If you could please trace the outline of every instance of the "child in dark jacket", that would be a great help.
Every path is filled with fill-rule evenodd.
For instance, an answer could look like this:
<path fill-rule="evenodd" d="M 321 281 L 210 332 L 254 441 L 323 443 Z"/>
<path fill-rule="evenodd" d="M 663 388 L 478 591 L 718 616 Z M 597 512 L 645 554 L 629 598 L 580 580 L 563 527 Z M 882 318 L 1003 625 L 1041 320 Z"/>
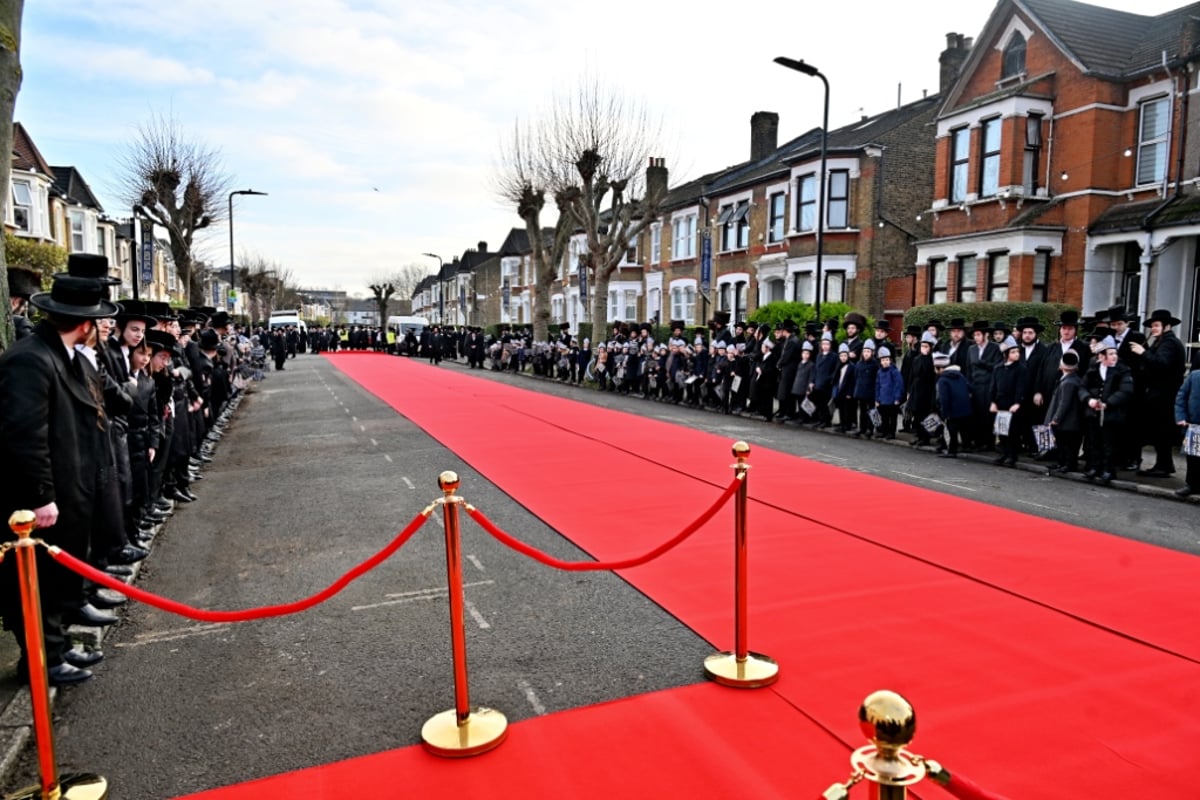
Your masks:
<path fill-rule="evenodd" d="M 949 441 L 949 450 L 943 445 L 939 445 L 939 454 L 945 457 L 955 458 L 959 450 L 961 431 L 971 422 L 973 411 L 971 388 L 970 383 L 959 366 L 950 364 L 950 358 L 947 354 L 940 353 L 933 355 L 933 364 L 937 374 L 936 385 L 937 406 L 945 426 Z"/>
<path fill-rule="evenodd" d="M 1085 425 L 1084 406 L 1079 400 L 1082 380 L 1078 373 L 1079 357 L 1074 350 L 1065 351 L 1060 362 L 1061 374 L 1047 407 L 1045 419 L 1053 431 L 1058 462 L 1050 471 L 1059 474 L 1078 471 L 1078 458 L 1083 438 Z"/>
<path fill-rule="evenodd" d="M 870 417 L 871 410 L 875 408 L 876 392 L 876 380 L 879 364 L 874 357 L 874 340 L 868 340 L 864 343 L 859 362 L 855 365 L 854 398 L 858 405 L 859 417 L 859 428 L 855 435 L 856 439 L 864 435 L 868 438 L 872 438 L 874 434 L 874 425 Z"/>
<path fill-rule="evenodd" d="M 856 404 L 854 398 L 855 376 L 855 366 L 849 359 L 850 350 L 846 343 L 839 344 L 838 355 L 839 362 L 836 374 L 834 396 L 838 412 L 839 421 L 838 430 L 843 433 L 849 432 L 855 425 Z"/>
<path fill-rule="evenodd" d="M 882 420 L 880 430 L 881 438 L 888 440 L 895 439 L 896 430 L 900 407 L 905 394 L 903 378 L 899 369 L 894 366 L 891 350 L 886 346 L 877 351 L 879 367 L 876 377 L 876 406 L 880 412 Z"/>

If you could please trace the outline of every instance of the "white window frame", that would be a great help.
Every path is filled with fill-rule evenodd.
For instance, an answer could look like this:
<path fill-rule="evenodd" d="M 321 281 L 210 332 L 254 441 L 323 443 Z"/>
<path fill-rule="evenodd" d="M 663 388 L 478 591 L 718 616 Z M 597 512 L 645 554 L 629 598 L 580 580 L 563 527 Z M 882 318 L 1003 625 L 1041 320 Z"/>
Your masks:
<path fill-rule="evenodd" d="M 697 283 L 695 279 L 687 278 L 672 280 L 669 285 L 671 304 L 671 319 L 684 321 L 685 327 L 693 324 L 695 312 L 695 304 L 697 288 Z"/>
<path fill-rule="evenodd" d="M 767 197 L 768 201 L 767 240 L 769 244 L 781 243 L 785 240 L 787 228 L 787 197 L 785 189 L 769 192 Z M 776 216 L 775 205 L 777 199 L 779 203 L 778 216 Z M 775 230 L 778 225 L 778 231 Z"/>
<path fill-rule="evenodd" d="M 85 253 L 87 241 L 86 230 L 86 214 L 83 209 L 73 209 L 68 209 L 68 233 L 70 244 L 70 253 Z"/>
<path fill-rule="evenodd" d="M 696 238 L 698 219 L 698 212 L 694 210 L 672 216 L 673 243 L 671 255 L 671 260 L 675 261 L 696 258 Z"/>
<path fill-rule="evenodd" d="M 1169 141 L 1171 130 L 1171 110 L 1169 96 L 1158 96 L 1139 101 L 1138 107 L 1136 159 L 1135 166 L 1135 186 L 1146 186 L 1161 183 L 1165 180 L 1169 158 Z M 1144 138 L 1145 133 L 1146 109 L 1159 104 L 1164 108 L 1165 123 L 1160 134 L 1150 138 Z M 1142 163 L 1143 153 L 1148 147 L 1159 153 L 1156 159 L 1157 165 L 1161 168 L 1152 176 L 1143 175 Z"/>
<path fill-rule="evenodd" d="M 650 264 L 660 264 L 662 260 L 662 227 L 661 223 L 654 223 L 651 227 L 651 247 Z"/>
<path fill-rule="evenodd" d="M 20 231 L 32 234 L 34 233 L 36 195 L 32 182 L 24 180 L 14 179 L 11 182 L 10 203 L 11 209 L 10 216 L 15 227 Z M 17 209 L 25 209 L 25 226 L 21 225 L 17 217 Z M 18 187 L 22 188 L 27 196 L 28 202 L 24 204 L 19 196 Z"/>

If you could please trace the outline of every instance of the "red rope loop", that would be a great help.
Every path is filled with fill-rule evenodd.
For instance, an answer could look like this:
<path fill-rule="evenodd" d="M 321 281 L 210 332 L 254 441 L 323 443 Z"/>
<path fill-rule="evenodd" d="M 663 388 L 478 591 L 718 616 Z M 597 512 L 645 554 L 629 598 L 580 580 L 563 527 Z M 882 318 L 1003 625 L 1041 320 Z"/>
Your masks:
<path fill-rule="evenodd" d="M 943 788 L 951 795 L 959 800 L 1008 800 L 1005 796 L 988 791 L 966 778 L 956 773 L 951 773 L 942 766 L 939 774 L 931 775 L 934 781 Z"/>
<path fill-rule="evenodd" d="M 605 562 L 568 562 L 550 556 L 539 550 L 516 539 L 499 528 L 484 516 L 478 509 L 468 506 L 467 513 L 486 531 L 503 544 L 549 567 L 567 571 L 621 570 L 642 565 L 660 556 L 677 546 L 707 523 L 742 486 L 741 478 L 735 477 L 731 484 L 723 491 L 714 504 L 677 535 L 647 553 L 640 556 L 619 561 Z"/>
<path fill-rule="evenodd" d="M 321 603 L 340 592 L 353 581 L 370 571 L 394 554 L 429 518 L 429 514 L 421 512 L 392 541 L 376 554 L 353 568 L 324 590 L 295 602 L 236 611 L 211 611 L 197 608 L 161 597 L 132 585 L 128 585 L 105 572 L 97 569 L 56 547 L 48 547 L 51 558 L 89 580 L 159 609 L 195 620 L 218 623 L 236 622 L 268 618 L 298 613 Z"/>

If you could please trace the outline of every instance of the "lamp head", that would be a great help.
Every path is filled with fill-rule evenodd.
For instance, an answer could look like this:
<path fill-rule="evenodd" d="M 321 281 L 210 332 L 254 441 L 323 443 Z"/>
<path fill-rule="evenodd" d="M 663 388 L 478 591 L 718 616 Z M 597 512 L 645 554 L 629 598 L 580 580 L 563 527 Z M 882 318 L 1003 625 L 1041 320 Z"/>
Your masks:
<path fill-rule="evenodd" d="M 785 57 L 776 57 L 773 61 L 787 68 L 798 71 L 810 76 L 816 76 L 820 74 L 818 69 L 802 60 L 797 60 Z"/>

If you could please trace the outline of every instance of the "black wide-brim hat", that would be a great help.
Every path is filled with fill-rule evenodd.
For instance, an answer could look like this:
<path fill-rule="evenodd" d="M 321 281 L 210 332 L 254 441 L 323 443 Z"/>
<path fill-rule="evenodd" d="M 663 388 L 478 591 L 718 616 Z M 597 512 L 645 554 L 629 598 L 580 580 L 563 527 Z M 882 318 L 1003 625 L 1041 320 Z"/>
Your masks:
<path fill-rule="evenodd" d="M 964 330 L 967 328 L 967 324 L 964 318 L 952 318 L 947 327 L 952 330 L 957 329 Z"/>
<path fill-rule="evenodd" d="M 146 313 L 157 321 L 172 321 L 180 319 L 173 311 L 167 302 L 159 301 L 145 301 L 145 309 Z"/>
<path fill-rule="evenodd" d="M 123 327 L 127 322 L 134 321 L 142 321 L 148 325 L 152 325 L 156 323 L 156 319 L 147 312 L 145 302 L 138 300 L 125 299 L 120 301 L 121 311 L 116 317 L 117 323 Z"/>
<path fill-rule="evenodd" d="M 857 312 L 850 312 L 845 315 L 843 325 L 856 324 L 860 331 L 867 326 L 867 321 L 865 316 Z"/>
<path fill-rule="evenodd" d="M 940 332 L 945 330 L 945 324 L 939 320 L 935 319 L 929 321 L 925 323 L 925 329 L 932 327 L 936 328 Z"/>
<path fill-rule="evenodd" d="M 220 343 L 220 337 L 215 330 L 209 329 L 205 329 L 200 333 L 199 340 L 199 345 L 202 350 L 213 350 L 217 348 Z"/>
<path fill-rule="evenodd" d="M 891 330 L 890 324 L 888 320 L 884 319 L 877 319 L 874 324 L 874 329 L 878 330 L 882 330 L 890 332 Z"/>
<path fill-rule="evenodd" d="M 1079 312 L 1067 309 L 1063 311 L 1060 316 L 1060 318 L 1055 324 L 1060 327 L 1063 326 L 1071 326 L 1078 327 L 1080 320 Z"/>
<path fill-rule="evenodd" d="M 220 328 L 229 325 L 231 321 L 229 314 L 225 311 L 217 311 L 210 317 L 209 322 L 210 326 L 214 328 Z"/>
<path fill-rule="evenodd" d="M 149 343 L 154 351 L 172 351 L 177 343 L 175 336 L 167 331 L 155 330 L 151 330 L 146 333 L 145 341 Z"/>
<path fill-rule="evenodd" d="M 98 319 L 114 317 L 121 311 L 120 306 L 104 298 L 107 291 L 104 284 L 95 279 L 64 275 L 60 277 L 56 275 L 51 291 L 34 293 L 30 298 L 30 303 L 41 310 L 49 313 L 85 319 Z"/>
<path fill-rule="evenodd" d="M 1173 316 L 1169 310 L 1165 309 L 1156 309 L 1146 319 L 1144 323 L 1147 327 L 1150 323 L 1157 322 L 1172 326 L 1180 325 L 1181 320 Z"/>
<path fill-rule="evenodd" d="M 982 332 L 989 333 L 994 330 L 993 326 L 986 320 L 977 320 L 972 323 L 971 329 L 972 333 L 977 332 Z"/>
<path fill-rule="evenodd" d="M 37 271 L 21 266 L 10 266 L 6 269 L 8 281 L 10 297 L 15 297 L 27 299 L 34 294 L 42 291 L 41 278 Z"/>
<path fill-rule="evenodd" d="M 119 285 L 121 280 L 108 276 L 109 267 L 108 260 L 105 256 L 82 253 L 75 253 L 68 256 L 67 273 L 57 273 L 54 277 L 64 277 L 68 276 L 93 279 L 101 282 L 105 285 Z"/>
<path fill-rule="evenodd" d="M 1036 333 L 1042 333 L 1046 328 L 1036 317 L 1029 316 L 1018 319 L 1013 328 L 1018 331 L 1028 328 L 1034 329 Z"/>

